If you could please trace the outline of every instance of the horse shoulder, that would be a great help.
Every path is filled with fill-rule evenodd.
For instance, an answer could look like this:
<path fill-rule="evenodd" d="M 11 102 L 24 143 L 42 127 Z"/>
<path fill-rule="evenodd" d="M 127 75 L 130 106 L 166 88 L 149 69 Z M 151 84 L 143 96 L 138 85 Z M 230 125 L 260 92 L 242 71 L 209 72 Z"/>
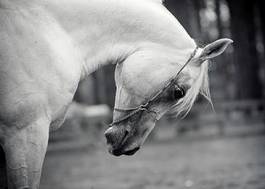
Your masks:
<path fill-rule="evenodd" d="M 24 127 L 39 116 L 47 116 L 52 121 L 59 119 L 63 115 L 67 105 L 71 102 L 79 81 L 81 73 L 78 53 L 70 39 L 64 31 L 52 18 L 40 15 L 23 10 L 22 12 L 0 10 L 0 23 L 3 27 L 0 28 L 0 97 L 0 122 L 6 125 L 15 125 L 18 127 Z M 40 17 L 36 20 L 34 16 Z"/>

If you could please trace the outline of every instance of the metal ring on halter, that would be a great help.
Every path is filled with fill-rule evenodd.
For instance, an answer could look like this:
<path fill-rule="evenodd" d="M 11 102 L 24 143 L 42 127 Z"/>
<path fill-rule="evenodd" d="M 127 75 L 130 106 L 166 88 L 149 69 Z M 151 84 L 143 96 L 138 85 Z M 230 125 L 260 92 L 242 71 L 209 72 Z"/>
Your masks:
<path fill-rule="evenodd" d="M 186 62 L 172 79 L 160 90 L 154 95 L 145 103 L 142 104 L 137 107 L 133 108 L 114 108 L 115 111 L 122 112 L 129 112 L 128 114 L 123 117 L 113 121 L 109 126 L 111 127 L 112 126 L 128 119 L 134 115 L 140 112 L 146 111 L 148 112 L 152 112 L 158 114 L 154 111 L 150 110 L 149 109 L 150 104 L 156 100 L 159 96 L 175 83 L 177 78 L 183 69 L 189 64 L 192 59 L 196 54 L 199 47 L 196 47 L 194 51 L 192 53 L 189 58 Z"/>

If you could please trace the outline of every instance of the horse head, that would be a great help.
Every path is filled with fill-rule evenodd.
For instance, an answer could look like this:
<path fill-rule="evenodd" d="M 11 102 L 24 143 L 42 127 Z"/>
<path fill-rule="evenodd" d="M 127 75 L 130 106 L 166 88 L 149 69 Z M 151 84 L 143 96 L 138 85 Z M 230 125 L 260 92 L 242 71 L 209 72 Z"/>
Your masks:
<path fill-rule="evenodd" d="M 117 156 L 124 154 L 131 155 L 138 151 L 154 127 L 157 120 L 159 120 L 164 114 L 170 110 L 174 110 L 177 115 L 182 114 L 186 115 L 191 108 L 198 94 L 200 93 L 210 100 L 210 96 L 208 84 L 208 60 L 214 58 L 222 53 L 233 40 L 227 39 L 220 39 L 210 44 L 203 48 L 199 48 L 193 47 L 178 51 L 177 55 L 170 51 L 164 53 L 158 48 L 150 50 L 143 50 L 134 53 L 122 62 L 116 65 L 115 75 L 116 87 L 117 88 L 115 100 L 115 106 L 113 116 L 113 122 L 105 133 L 110 153 Z"/>

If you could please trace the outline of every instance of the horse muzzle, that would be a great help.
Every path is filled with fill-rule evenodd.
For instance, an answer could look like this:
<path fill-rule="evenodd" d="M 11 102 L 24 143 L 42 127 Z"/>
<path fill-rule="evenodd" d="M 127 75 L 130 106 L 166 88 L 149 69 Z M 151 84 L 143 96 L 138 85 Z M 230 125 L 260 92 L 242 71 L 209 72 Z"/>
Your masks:
<path fill-rule="evenodd" d="M 110 153 L 116 156 L 125 155 L 132 155 L 136 153 L 140 148 L 140 144 L 139 146 L 136 141 L 132 143 L 130 142 L 133 136 L 132 137 L 132 133 L 131 129 L 122 127 L 114 126 L 111 127 L 105 131 L 105 136 L 107 141 L 108 149 Z"/>

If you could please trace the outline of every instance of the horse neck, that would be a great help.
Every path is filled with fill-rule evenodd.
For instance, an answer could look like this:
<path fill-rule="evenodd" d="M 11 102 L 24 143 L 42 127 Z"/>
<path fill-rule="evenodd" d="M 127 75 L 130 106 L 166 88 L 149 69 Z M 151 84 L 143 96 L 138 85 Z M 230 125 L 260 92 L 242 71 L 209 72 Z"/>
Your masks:
<path fill-rule="evenodd" d="M 47 1 L 46 7 L 55 17 L 71 37 L 81 51 L 84 61 L 83 70 L 84 68 L 84 75 L 87 75 L 104 65 L 126 59 L 131 54 L 141 49 L 163 47 L 174 50 L 187 48 L 192 49 L 195 47 L 195 43 L 179 23 L 158 1 L 144 0 L 65 0 L 57 1 L 51 0 Z"/>

